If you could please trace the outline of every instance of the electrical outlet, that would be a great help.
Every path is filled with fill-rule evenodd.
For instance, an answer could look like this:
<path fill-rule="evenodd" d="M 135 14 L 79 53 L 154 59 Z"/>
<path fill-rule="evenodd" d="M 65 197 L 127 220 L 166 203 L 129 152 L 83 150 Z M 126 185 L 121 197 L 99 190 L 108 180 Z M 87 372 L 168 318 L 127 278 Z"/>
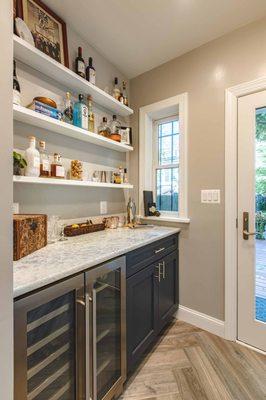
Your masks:
<path fill-rule="evenodd" d="M 100 201 L 100 214 L 107 214 L 107 201 Z"/>
<path fill-rule="evenodd" d="M 201 190 L 201 203 L 218 204 L 220 204 L 220 190 L 216 189 L 212 190 Z"/>

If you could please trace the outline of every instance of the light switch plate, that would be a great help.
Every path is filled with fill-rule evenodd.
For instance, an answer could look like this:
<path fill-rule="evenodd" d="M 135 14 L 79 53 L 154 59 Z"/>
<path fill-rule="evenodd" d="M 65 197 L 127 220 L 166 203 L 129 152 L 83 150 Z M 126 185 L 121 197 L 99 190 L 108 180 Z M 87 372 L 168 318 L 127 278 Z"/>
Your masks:
<path fill-rule="evenodd" d="M 218 189 L 212 189 L 210 190 L 201 190 L 201 203 L 216 204 L 220 204 L 220 190 Z"/>
<path fill-rule="evenodd" d="M 107 201 L 100 201 L 100 214 L 107 214 Z"/>

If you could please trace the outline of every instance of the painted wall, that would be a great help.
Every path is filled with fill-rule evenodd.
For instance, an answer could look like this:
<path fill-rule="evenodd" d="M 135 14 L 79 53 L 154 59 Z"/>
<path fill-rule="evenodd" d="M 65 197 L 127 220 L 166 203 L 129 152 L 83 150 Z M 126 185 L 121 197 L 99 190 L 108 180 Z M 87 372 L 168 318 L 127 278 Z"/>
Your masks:
<path fill-rule="evenodd" d="M 138 147 L 138 109 L 142 106 L 147 105 L 184 92 L 188 92 L 189 108 L 188 145 L 188 207 L 191 220 L 190 225 L 180 225 L 182 229 L 180 245 L 180 301 L 182 305 L 220 319 L 224 320 L 224 161 L 224 91 L 228 87 L 266 75 L 266 56 L 263 45 L 266 38 L 266 20 L 264 19 L 237 30 L 139 76 L 131 80 L 131 104 L 135 112 L 132 121 L 136 151 Z M 200 204 L 200 189 L 221 189 L 221 205 Z M 130 156 L 130 169 L 134 175 L 131 179 L 134 185 L 138 186 L 138 151 Z M 139 194 L 135 189 L 135 199 Z"/>
<path fill-rule="evenodd" d="M 121 190 L 86 188 L 22 185 L 16 184 L 14 188 L 14 201 L 19 203 L 21 213 L 45 213 L 49 215 L 58 215 L 63 218 L 72 218 L 99 215 L 100 211 L 100 200 L 107 201 L 108 214 L 125 212 L 125 193 Z M 52 155 L 56 152 L 60 153 L 64 158 L 81 160 L 95 165 L 95 170 L 104 170 L 104 167 L 117 168 L 121 165 L 125 168 L 127 160 L 125 153 L 121 153 L 88 143 L 59 135 L 40 129 L 34 128 L 22 123 L 14 122 L 14 147 L 20 149 L 26 149 L 28 145 L 28 136 L 33 135 L 38 139 L 45 140 L 48 153 Z M 27 106 L 35 96 L 45 96 L 53 98 L 57 103 L 58 107 L 63 107 L 63 99 L 67 89 L 56 82 L 25 65 L 18 62 L 17 71 L 22 93 L 22 105 Z M 72 29 L 68 29 L 68 42 L 70 65 L 73 69 L 78 46 L 82 46 L 84 58 L 87 64 L 88 57 L 92 55 L 94 66 L 96 70 L 96 83 L 101 89 L 112 91 L 114 76 L 118 77 L 120 83 L 127 78 L 120 71 L 77 35 Z M 102 116 L 107 116 L 109 121 L 112 117 L 111 113 L 95 104 L 94 108 L 96 128 L 102 120 Z M 128 120 L 118 117 L 120 121 L 126 124 Z M 73 99 L 77 98 L 78 93 L 73 93 Z"/>
<path fill-rule="evenodd" d="M 0 345 L 0 399 L 11 400 L 13 397 L 13 294 L 12 249 L 12 217 L 11 213 L 12 199 L 12 134 L 13 130 L 12 123 L 12 61 L 13 57 L 12 40 L 12 0 L 2 2 L 0 9 L 0 24 L 1 60 L 5 60 L 0 65 L 0 86 L 1 90 L 0 103 L 0 118 L 1 122 L 0 133 L 1 138 L 0 153 L 0 178 L 1 182 L 0 211 L 0 306 L 0 330 L 1 334 Z"/>

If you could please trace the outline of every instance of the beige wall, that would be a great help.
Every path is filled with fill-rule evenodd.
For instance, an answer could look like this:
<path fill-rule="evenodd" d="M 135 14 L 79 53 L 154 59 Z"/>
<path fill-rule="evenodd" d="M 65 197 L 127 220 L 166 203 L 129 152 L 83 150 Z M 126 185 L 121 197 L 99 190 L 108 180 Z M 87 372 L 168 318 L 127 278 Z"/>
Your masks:
<path fill-rule="evenodd" d="M 1 139 L 0 152 L 0 177 L 1 185 L 0 208 L 0 400 L 10 400 L 13 398 L 13 304 L 12 249 L 12 221 L 11 216 L 12 194 L 12 160 L 11 156 L 12 152 L 12 81 L 12 34 L 13 34 L 11 13 L 12 9 L 12 2 L 10 0 L 1 2 L 0 13 L 0 33 L 1 51 L 0 78 L 0 119 L 1 123 L 0 134 Z"/>
<path fill-rule="evenodd" d="M 266 56 L 264 45 L 266 38 L 266 21 L 265 19 L 240 29 L 205 45 L 131 80 L 131 104 L 136 112 L 132 120 L 136 151 L 138 146 L 138 111 L 139 107 L 188 91 L 189 107 L 188 150 L 188 205 L 191 221 L 190 225 L 180 225 L 182 229 L 180 245 L 180 301 L 182 305 L 220 319 L 224 319 L 224 158 L 224 91 L 228 87 L 266 75 Z M 208 205 L 200 203 L 200 189 L 221 189 L 221 205 Z M 130 166 L 134 175 L 133 183 L 138 186 L 138 151 L 131 155 Z M 135 193 L 136 200 L 138 195 L 136 188 Z"/>

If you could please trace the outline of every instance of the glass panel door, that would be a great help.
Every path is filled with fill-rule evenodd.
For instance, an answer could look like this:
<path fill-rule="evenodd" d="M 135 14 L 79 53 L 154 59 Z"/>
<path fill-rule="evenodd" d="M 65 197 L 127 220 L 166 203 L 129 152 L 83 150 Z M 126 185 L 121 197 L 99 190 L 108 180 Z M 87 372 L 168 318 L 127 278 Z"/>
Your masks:
<path fill-rule="evenodd" d="M 266 213 L 266 90 L 240 98 L 238 102 L 238 222 L 238 321 L 238 337 L 241 341 L 265 351 L 266 347 L 266 243 L 265 239 Z"/>
<path fill-rule="evenodd" d="M 94 345 L 96 349 L 95 360 L 95 365 L 96 373 L 94 377 L 94 389 L 97 394 L 97 400 L 101 400 L 104 396 L 112 387 L 121 376 L 121 297 L 120 268 L 103 275 L 95 280 L 93 287 L 93 301 L 95 317 L 94 334 Z"/>

